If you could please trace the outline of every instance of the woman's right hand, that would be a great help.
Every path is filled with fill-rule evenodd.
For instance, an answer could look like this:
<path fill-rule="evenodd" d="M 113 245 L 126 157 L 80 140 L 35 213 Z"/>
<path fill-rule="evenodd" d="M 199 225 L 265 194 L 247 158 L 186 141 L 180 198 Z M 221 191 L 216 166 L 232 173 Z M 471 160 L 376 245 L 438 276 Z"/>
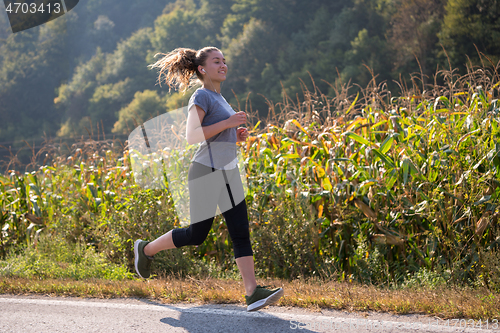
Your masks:
<path fill-rule="evenodd" d="M 247 122 L 247 117 L 245 112 L 244 111 L 240 111 L 230 117 L 226 120 L 228 127 L 229 128 L 236 127 Z"/>

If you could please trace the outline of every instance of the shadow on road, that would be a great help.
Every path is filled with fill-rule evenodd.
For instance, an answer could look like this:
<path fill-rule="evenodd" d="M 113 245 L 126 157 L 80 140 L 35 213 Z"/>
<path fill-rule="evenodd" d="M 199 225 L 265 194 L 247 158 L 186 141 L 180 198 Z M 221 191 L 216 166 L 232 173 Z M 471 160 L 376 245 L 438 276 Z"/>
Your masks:
<path fill-rule="evenodd" d="M 160 322 L 166 324 L 166 332 L 177 331 L 172 328 L 181 328 L 190 333 L 234 332 L 294 332 L 297 328 L 296 322 L 292 325 L 291 321 L 285 320 L 265 311 L 247 312 L 245 307 L 230 305 L 204 305 L 186 308 L 168 304 L 164 304 L 148 301 L 149 304 L 153 304 L 177 311 L 178 313 L 162 318 Z M 299 330 L 305 333 L 313 331 L 302 328 Z M 295 329 L 290 328 L 295 327 Z"/>
<path fill-rule="evenodd" d="M 262 312 L 249 314 L 244 308 L 231 309 L 231 310 L 218 309 L 217 313 L 201 312 L 194 312 L 197 310 L 208 310 L 212 309 L 212 305 L 206 305 L 193 308 L 189 312 L 183 312 L 182 309 L 178 309 L 181 313 L 179 319 L 169 317 L 161 318 L 161 322 L 171 327 L 180 327 L 191 333 L 228 332 L 293 332 L 290 321 L 284 320 L 275 316 L 270 313 Z M 301 329 L 301 332 L 313 332 L 313 331 Z"/>

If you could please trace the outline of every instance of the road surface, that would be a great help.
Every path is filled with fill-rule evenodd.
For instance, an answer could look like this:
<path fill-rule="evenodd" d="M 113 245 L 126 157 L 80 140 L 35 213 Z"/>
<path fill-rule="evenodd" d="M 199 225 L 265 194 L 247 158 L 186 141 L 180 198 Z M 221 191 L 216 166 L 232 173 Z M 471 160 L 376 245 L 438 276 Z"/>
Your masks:
<path fill-rule="evenodd" d="M 491 322 L 481 322 L 482 330 L 478 321 L 474 323 L 476 327 L 472 328 L 472 322 L 464 320 L 443 321 L 436 318 L 416 315 L 395 315 L 376 313 L 354 313 L 328 310 L 314 311 L 297 308 L 272 306 L 256 312 L 247 312 L 245 307 L 241 305 L 171 304 L 165 304 L 145 299 L 132 298 L 110 299 L 94 299 L 70 297 L 20 296 L 0 294 L 0 332 L 167 332 L 178 333 L 182 332 L 201 333 L 224 332 L 291 332 L 385 332 L 389 333 L 404 332 L 500 332 L 498 326 Z"/>

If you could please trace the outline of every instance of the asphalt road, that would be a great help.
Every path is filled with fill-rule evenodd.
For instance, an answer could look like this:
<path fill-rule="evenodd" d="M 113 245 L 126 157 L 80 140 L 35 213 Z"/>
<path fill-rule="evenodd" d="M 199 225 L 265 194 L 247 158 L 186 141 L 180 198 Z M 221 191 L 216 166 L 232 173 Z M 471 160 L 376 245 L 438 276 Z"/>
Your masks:
<path fill-rule="evenodd" d="M 256 312 L 247 312 L 246 307 L 237 305 L 167 304 L 163 304 L 145 299 L 130 298 L 126 299 L 90 299 L 67 297 L 27 296 L 5 295 L 0 295 L 0 332 L 176 332 L 198 332 L 202 333 L 223 332 L 358 332 L 494 332 L 500 332 L 500 328 L 489 322 L 487 330 L 485 321 L 481 323 L 482 329 L 479 328 L 479 322 L 475 322 L 476 328 L 471 328 L 472 322 L 464 320 L 443 321 L 436 318 L 416 315 L 407 315 L 403 316 L 375 313 L 351 313 L 339 311 L 313 311 L 288 307 L 268 307 Z"/>

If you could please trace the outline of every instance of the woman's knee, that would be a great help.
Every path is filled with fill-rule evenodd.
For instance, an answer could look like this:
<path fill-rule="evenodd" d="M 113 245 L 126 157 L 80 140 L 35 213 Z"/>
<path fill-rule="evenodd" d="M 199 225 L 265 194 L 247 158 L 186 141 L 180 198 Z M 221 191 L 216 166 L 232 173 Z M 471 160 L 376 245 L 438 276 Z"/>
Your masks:
<path fill-rule="evenodd" d="M 235 243 L 233 240 L 233 248 L 235 259 L 241 257 L 248 256 L 252 256 L 253 254 L 251 243 L 249 239 L 245 240 L 240 240 Z"/>
<path fill-rule="evenodd" d="M 206 234 L 192 234 L 191 239 L 189 243 L 191 244 L 189 245 L 196 245 L 194 246 L 202 245 L 205 240 L 207 237 L 208 233 L 204 233 Z"/>
<path fill-rule="evenodd" d="M 174 229 L 172 235 L 173 241 L 175 246 L 178 247 L 189 245 L 201 245 L 205 240 L 210 230 L 213 218 L 205 221 L 193 224 L 188 227 L 184 228 Z"/>

